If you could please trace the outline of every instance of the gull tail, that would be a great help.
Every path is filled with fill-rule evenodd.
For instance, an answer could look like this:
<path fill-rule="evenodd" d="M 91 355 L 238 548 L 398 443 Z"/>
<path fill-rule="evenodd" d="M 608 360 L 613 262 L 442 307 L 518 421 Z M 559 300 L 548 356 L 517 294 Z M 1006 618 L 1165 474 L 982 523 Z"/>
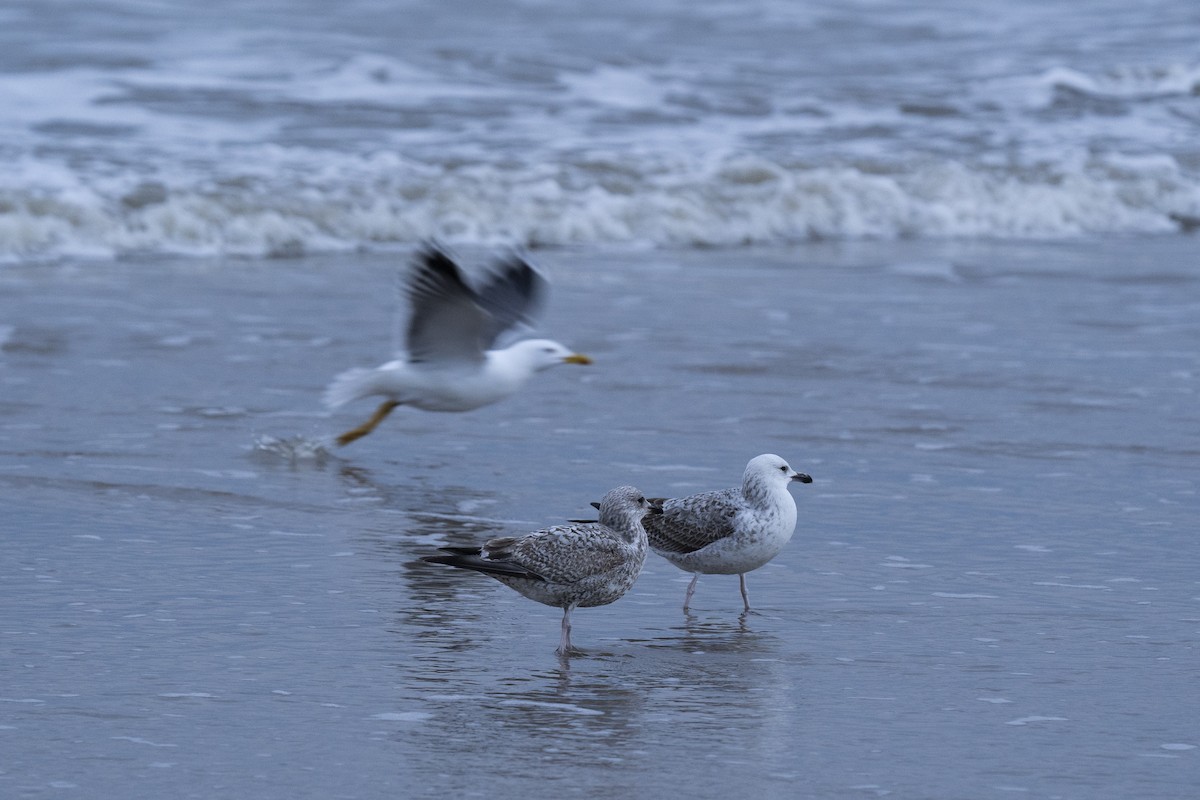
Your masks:
<path fill-rule="evenodd" d="M 482 556 L 480 548 L 467 548 L 443 547 L 444 555 L 424 556 L 421 560 L 430 563 L 442 564 L 475 571 L 494 576 L 516 577 L 540 581 L 545 580 L 542 576 L 518 564 L 503 560 L 492 560 Z"/>
<path fill-rule="evenodd" d="M 326 389 L 323 398 L 324 403 L 331 408 L 336 408 L 351 402 L 380 392 L 378 370 L 366 368 L 353 368 L 342 373 L 335 378 Z"/>

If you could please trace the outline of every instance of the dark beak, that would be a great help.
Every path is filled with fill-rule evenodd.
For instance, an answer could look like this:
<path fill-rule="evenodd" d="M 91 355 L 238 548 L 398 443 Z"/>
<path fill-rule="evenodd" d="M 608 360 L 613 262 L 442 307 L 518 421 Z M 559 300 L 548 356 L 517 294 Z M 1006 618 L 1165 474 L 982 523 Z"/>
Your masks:
<path fill-rule="evenodd" d="M 650 502 L 648 509 L 648 514 L 655 515 L 660 515 L 664 513 L 662 505 Z"/>
<path fill-rule="evenodd" d="M 792 480 L 800 482 L 806 484 L 812 483 L 813 479 L 808 474 L 802 473 L 798 473 L 797 475 L 793 476 Z"/>

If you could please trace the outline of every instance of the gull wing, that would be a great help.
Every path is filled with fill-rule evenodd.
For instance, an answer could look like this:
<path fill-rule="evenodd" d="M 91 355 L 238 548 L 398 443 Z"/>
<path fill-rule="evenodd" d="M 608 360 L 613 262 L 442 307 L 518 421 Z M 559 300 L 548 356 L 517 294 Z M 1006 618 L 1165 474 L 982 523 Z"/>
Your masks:
<path fill-rule="evenodd" d="M 464 280 L 458 267 L 448 254 L 431 244 L 417 253 L 408 283 L 407 296 L 411 308 L 406 334 L 406 348 L 411 362 L 479 362 L 490 343 L 495 322 L 481 303 L 478 295 Z"/>
<path fill-rule="evenodd" d="M 491 324 L 486 331 L 487 343 L 486 347 L 490 348 L 501 334 L 520 323 L 532 324 L 546 293 L 546 279 L 520 256 L 513 254 L 498 265 L 490 281 L 478 291 L 477 300 L 479 304 L 489 316 Z"/>
<path fill-rule="evenodd" d="M 530 323 L 545 294 L 546 281 L 532 266 L 515 254 L 500 263 L 490 280 L 478 293 L 468 285 L 455 261 L 436 245 L 428 245 L 416 255 L 406 292 L 410 308 L 406 337 L 406 348 L 411 362 L 447 362 L 458 361 L 479 362 L 501 334 L 519 323 Z"/>
<path fill-rule="evenodd" d="M 734 533 L 734 518 L 742 508 L 741 493 L 737 488 L 693 495 L 685 498 L 666 500 L 662 502 L 663 511 L 662 515 L 647 515 L 643 521 L 651 547 L 661 553 L 685 554 L 699 550 Z"/>
<path fill-rule="evenodd" d="M 547 581 L 565 584 L 575 583 L 587 577 L 618 568 L 624 563 L 626 556 L 622 545 L 607 528 L 597 523 L 592 524 L 560 525 L 537 531 L 513 541 L 504 549 L 495 548 L 492 541 L 487 545 L 491 558 L 502 558 L 540 576 Z"/>

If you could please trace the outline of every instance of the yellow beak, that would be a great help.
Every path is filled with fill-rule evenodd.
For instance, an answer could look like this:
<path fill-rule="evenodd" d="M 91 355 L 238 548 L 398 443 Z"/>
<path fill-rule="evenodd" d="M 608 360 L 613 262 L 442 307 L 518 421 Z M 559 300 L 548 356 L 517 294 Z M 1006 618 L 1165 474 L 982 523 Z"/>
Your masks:
<path fill-rule="evenodd" d="M 591 358 L 585 355 L 576 353 L 566 357 L 563 359 L 563 363 L 583 365 L 589 365 L 593 363 Z"/>

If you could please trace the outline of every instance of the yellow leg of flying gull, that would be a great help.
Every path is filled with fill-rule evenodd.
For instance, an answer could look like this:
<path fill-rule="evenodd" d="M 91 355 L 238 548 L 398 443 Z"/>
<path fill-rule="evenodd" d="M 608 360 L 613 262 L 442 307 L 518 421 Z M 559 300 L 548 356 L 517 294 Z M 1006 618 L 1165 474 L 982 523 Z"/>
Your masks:
<path fill-rule="evenodd" d="M 337 437 L 337 442 L 340 446 L 344 446 L 371 433 L 395 408 L 402 404 L 398 401 L 388 400 L 379 406 L 371 418 L 361 425 L 346 432 Z"/>

